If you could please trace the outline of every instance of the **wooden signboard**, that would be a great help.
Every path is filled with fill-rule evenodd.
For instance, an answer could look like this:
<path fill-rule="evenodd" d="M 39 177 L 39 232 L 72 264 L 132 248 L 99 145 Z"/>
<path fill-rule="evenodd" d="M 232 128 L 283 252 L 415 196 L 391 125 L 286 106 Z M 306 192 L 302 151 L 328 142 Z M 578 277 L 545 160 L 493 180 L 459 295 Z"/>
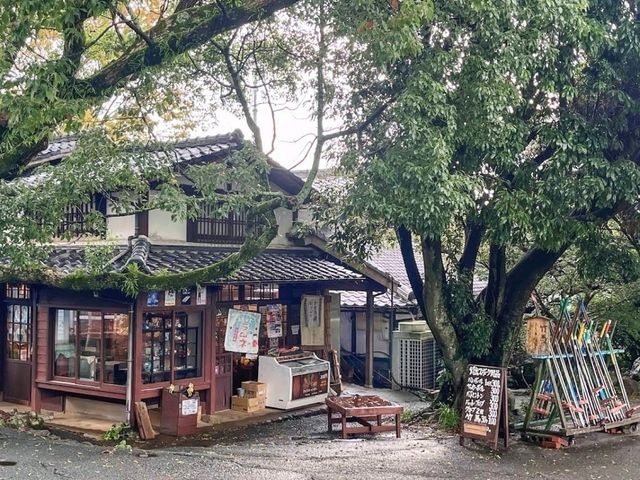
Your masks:
<path fill-rule="evenodd" d="M 499 434 L 503 435 L 505 448 L 508 447 L 508 407 L 506 381 L 506 368 L 477 365 L 468 365 L 463 401 L 462 422 L 460 434 L 460 444 L 463 445 L 465 437 L 484 441 L 493 445 L 493 449 L 497 449 Z"/>
<path fill-rule="evenodd" d="M 537 355 L 545 355 L 549 354 L 549 347 L 550 321 L 549 319 L 542 317 L 530 317 L 527 321 L 526 350 L 528 354 L 536 356 Z"/>

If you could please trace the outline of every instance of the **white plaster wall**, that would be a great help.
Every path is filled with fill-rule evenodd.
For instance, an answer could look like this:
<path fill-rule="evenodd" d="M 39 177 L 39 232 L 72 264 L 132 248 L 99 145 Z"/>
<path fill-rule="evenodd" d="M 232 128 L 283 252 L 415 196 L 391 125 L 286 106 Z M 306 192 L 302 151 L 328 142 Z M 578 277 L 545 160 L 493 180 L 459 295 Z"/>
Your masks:
<path fill-rule="evenodd" d="M 126 239 L 130 236 L 134 235 L 135 231 L 135 215 L 126 215 L 128 216 L 116 217 L 111 217 L 107 218 L 107 238 L 122 239 Z M 111 202 L 108 202 L 107 207 L 107 213 L 108 215 L 113 213 L 113 206 Z"/>
<path fill-rule="evenodd" d="M 311 224 L 313 220 L 313 215 L 312 210 L 306 207 L 303 207 L 299 209 L 298 214 L 298 222 L 302 223 L 303 224 Z"/>
<path fill-rule="evenodd" d="M 286 236 L 290 231 L 292 226 L 292 211 L 281 207 L 280 207 L 275 210 L 275 214 L 278 225 L 278 233 L 276 237 L 272 240 L 272 245 L 287 245 L 291 243 Z"/>
<path fill-rule="evenodd" d="M 149 237 L 152 239 L 163 240 L 186 241 L 186 220 L 181 220 L 173 221 L 169 212 L 160 210 L 151 210 L 149 213 Z"/>
<path fill-rule="evenodd" d="M 389 320 L 380 313 L 374 313 L 374 347 L 375 357 L 386 358 L 384 354 L 388 355 L 390 351 L 389 342 Z M 366 318 L 364 312 L 356 312 L 356 352 L 352 353 L 362 354 L 366 353 L 365 347 L 366 337 Z M 352 331 L 352 321 L 351 312 L 341 312 L 341 346 L 347 351 L 351 351 Z"/>

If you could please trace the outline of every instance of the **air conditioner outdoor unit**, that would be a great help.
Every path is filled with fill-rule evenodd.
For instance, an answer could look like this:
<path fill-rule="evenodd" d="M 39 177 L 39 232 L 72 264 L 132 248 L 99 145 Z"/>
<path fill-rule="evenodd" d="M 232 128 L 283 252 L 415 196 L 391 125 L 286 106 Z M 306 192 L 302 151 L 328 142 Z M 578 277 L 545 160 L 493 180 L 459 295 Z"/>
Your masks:
<path fill-rule="evenodd" d="M 392 361 L 393 389 L 399 390 L 405 387 L 424 389 L 436 389 L 436 378 L 438 373 L 441 356 L 434 339 L 425 321 L 412 320 L 399 322 L 398 329 L 393 332 L 392 342 Z"/>

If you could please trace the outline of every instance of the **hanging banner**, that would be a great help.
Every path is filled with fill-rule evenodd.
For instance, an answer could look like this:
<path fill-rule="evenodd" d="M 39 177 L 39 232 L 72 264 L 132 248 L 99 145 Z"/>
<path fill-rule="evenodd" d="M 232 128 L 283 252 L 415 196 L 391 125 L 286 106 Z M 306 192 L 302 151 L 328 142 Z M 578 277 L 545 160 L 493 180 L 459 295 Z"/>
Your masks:
<path fill-rule="evenodd" d="M 282 320 L 282 306 L 278 304 L 279 305 L 268 305 L 266 315 L 267 330 L 267 334 L 268 338 L 277 338 L 282 337 L 283 333 Z"/>
<path fill-rule="evenodd" d="M 227 325 L 224 348 L 229 352 L 248 353 L 258 353 L 259 337 L 259 330 L 261 318 L 260 313 L 230 309 L 228 313 Z"/>
<path fill-rule="evenodd" d="M 301 303 L 300 321 L 301 327 L 301 344 L 305 346 L 319 346 L 325 344 L 324 319 L 324 299 L 322 296 L 308 295 L 303 295 Z"/>

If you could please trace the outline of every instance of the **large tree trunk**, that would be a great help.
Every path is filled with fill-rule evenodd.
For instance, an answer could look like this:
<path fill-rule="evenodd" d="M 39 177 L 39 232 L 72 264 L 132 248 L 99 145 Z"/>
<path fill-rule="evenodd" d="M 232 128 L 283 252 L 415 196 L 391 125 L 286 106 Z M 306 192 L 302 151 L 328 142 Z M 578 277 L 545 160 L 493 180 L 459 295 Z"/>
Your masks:
<path fill-rule="evenodd" d="M 486 316 L 493 326 L 490 337 L 491 344 L 487 356 L 478 360 L 462 349 L 464 329 L 459 327 L 466 319 L 453 318 L 452 313 L 447 310 L 447 282 L 442 254 L 442 247 L 440 238 L 423 238 L 421 244 L 424 267 L 424 277 L 420 275 L 413 249 L 412 233 L 402 226 L 396 231 L 411 287 L 416 294 L 420 309 L 442 353 L 444 363 L 451 376 L 452 400 L 454 408 L 461 409 L 465 374 L 468 363 L 474 361 L 497 366 L 507 366 L 515 342 L 519 334 L 526 306 L 536 285 L 565 251 L 566 245 L 554 252 L 533 247 L 510 270 L 506 271 L 506 252 L 504 246 L 490 244 L 489 281 L 484 293 L 484 302 L 475 304 Z M 477 227 L 466 236 L 468 241 L 462 259 L 457 266 L 460 274 L 473 274 L 473 268 L 470 264 L 471 260 L 475 261 L 483 229 Z"/>
<path fill-rule="evenodd" d="M 492 338 L 492 347 L 491 352 L 487 359 L 487 363 L 498 366 L 508 366 L 513 347 L 520 333 L 523 323 L 522 319 L 528 302 L 534 289 L 539 282 L 566 250 L 566 244 L 557 251 L 550 251 L 538 248 L 533 248 L 526 253 L 507 274 L 503 300 L 501 306 L 491 318 L 495 321 L 495 325 Z"/>
<path fill-rule="evenodd" d="M 420 275 L 413 249 L 412 235 L 406 228 L 400 227 L 397 232 L 405 266 L 412 287 L 425 320 L 442 352 L 444 363 L 452 378 L 452 386 L 454 394 L 454 403 L 460 404 L 462 388 L 467 361 L 461 351 L 457 334 L 453 323 L 449 317 L 444 301 L 444 289 L 446 281 L 442 256 L 440 239 L 422 239 L 422 249 L 424 268 L 424 280 Z M 422 294 L 418 298 L 418 293 Z"/>

